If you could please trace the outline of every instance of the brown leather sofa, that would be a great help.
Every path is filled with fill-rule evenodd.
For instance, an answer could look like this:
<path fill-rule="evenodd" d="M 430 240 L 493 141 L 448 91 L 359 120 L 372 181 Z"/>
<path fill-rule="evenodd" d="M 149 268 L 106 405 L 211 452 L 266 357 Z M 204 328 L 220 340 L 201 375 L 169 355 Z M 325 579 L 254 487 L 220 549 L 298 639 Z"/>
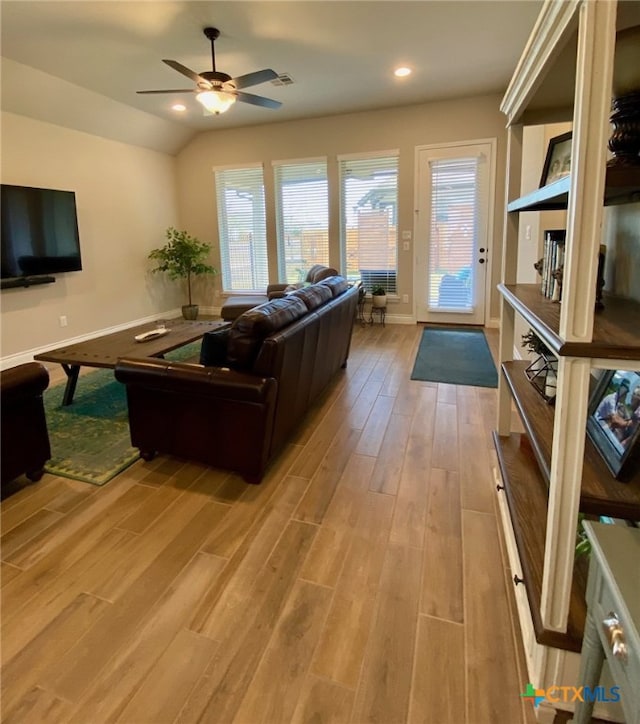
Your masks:
<path fill-rule="evenodd" d="M 131 440 L 146 460 L 160 451 L 237 472 L 249 482 L 259 483 L 267 465 L 282 447 L 314 401 L 340 368 L 346 366 L 358 298 L 358 288 L 349 286 L 342 277 L 334 276 L 247 311 L 235 320 L 229 328 L 208 333 L 203 340 L 200 365 L 152 359 L 123 358 L 116 364 L 115 377 L 127 386 Z"/>
<path fill-rule="evenodd" d="M 309 269 L 304 281 L 298 284 L 276 283 L 268 285 L 265 295 L 233 295 L 227 298 L 221 308 L 221 316 L 224 321 L 232 322 L 243 313 L 267 301 L 284 297 L 288 292 L 339 274 L 335 269 L 317 263 Z"/>
<path fill-rule="evenodd" d="M 23 473 L 32 481 L 38 481 L 42 476 L 45 463 L 51 457 L 50 446 L 43 402 L 43 393 L 49 383 L 49 373 L 41 363 L 30 362 L 0 372 L 0 382 L 1 408 L 0 417 L 1 445 L 1 482 L 3 486 Z"/>
<path fill-rule="evenodd" d="M 304 282 L 296 284 L 276 283 L 268 285 L 267 290 L 267 297 L 269 301 L 278 298 L 284 297 L 288 292 L 308 286 L 306 285 L 317 283 L 329 277 L 338 275 L 338 271 L 333 268 L 325 266 L 321 264 L 316 264 L 311 267 L 307 273 Z"/>

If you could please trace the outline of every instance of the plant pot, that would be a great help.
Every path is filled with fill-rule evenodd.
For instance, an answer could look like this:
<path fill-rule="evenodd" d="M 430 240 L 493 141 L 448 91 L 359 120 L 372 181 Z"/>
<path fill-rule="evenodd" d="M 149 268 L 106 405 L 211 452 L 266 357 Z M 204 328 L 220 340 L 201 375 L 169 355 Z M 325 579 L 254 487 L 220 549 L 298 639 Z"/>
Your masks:
<path fill-rule="evenodd" d="M 191 305 L 182 305 L 182 315 L 185 320 L 196 320 L 198 315 L 199 307 L 193 304 Z"/>
<path fill-rule="evenodd" d="M 372 295 L 372 306 L 377 308 L 386 307 L 387 301 L 387 295 Z"/>

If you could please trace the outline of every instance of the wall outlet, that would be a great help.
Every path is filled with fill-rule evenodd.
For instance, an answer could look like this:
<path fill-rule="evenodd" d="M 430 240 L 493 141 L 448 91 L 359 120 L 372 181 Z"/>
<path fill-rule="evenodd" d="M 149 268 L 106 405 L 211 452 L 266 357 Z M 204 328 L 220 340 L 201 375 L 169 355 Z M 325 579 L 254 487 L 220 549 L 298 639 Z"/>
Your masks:
<path fill-rule="evenodd" d="M 66 327 L 68 323 L 67 316 L 65 315 L 61 315 L 59 318 L 59 323 L 60 327 Z"/>
<path fill-rule="evenodd" d="M 405 303 L 409 303 L 409 295 L 407 294 L 403 294 L 402 297 L 402 302 Z"/>
<path fill-rule="evenodd" d="M 410 249 L 410 242 L 408 241 L 404 241 L 403 244 L 403 250 L 405 251 L 409 251 Z"/>

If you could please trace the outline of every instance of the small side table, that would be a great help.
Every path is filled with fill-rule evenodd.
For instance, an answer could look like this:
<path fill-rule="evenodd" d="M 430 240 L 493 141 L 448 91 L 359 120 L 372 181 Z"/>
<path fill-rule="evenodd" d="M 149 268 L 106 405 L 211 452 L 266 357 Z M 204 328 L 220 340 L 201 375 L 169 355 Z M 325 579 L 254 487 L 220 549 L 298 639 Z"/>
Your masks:
<path fill-rule="evenodd" d="M 372 306 L 370 313 L 369 324 L 374 324 L 374 317 L 377 316 L 379 321 L 383 327 L 385 326 L 386 312 L 386 306 L 382 307 L 378 307 Z"/>
<path fill-rule="evenodd" d="M 365 317 L 364 310 L 365 300 L 364 295 L 361 295 L 358 300 L 357 305 L 357 320 L 363 327 L 368 323 Z"/>
<path fill-rule="evenodd" d="M 586 598 L 588 607 L 581 656 L 578 686 L 589 687 L 593 693 L 599 682 L 605 655 L 614 681 L 619 688 L 620 702 L 627 724 L 640 724 L 640 529 L 619 525 L 585 522 L 584 527 L 592 547 Z M 573 724 L 588 724 L 591 720 L 594 703 L 586 700 L 577 702 L 573 719 Z"/>

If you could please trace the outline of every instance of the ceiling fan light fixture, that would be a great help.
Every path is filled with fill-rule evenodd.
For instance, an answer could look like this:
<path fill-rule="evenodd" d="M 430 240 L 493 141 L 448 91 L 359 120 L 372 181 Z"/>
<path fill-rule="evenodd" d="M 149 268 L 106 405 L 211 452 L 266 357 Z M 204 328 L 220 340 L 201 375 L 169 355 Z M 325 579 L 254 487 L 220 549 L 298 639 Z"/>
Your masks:
<path fill-rule="evenodd" d="M 215 114 L 225 113 L 236 101 L 236 97 L 230 94 L 214 90 L 200 91 L 196 96 L 196 100 L 208 111 Z"/>

